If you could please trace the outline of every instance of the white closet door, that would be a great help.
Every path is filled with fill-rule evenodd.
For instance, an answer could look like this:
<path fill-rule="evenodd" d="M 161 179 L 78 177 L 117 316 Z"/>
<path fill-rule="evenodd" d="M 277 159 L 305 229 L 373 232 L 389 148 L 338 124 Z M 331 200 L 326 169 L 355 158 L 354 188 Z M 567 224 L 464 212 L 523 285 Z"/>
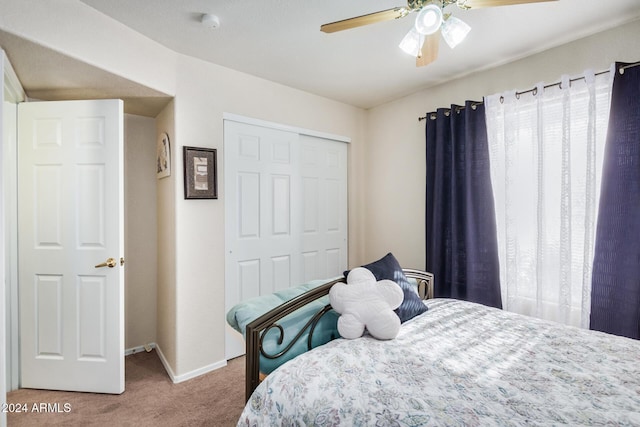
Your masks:
<path fill-rule="evenodd" d="M 341 275 L 347 266 L 347 145 L 341 142 L 301 135 L 300 139 L 301 187 L 302 213 L 302 274 L 301 283 L 320 278 L 328 278 Z"/>
<path fill-rule="evenodd" d="M 312 280 L 332 277 L 341 273 L 347 266 L 347 147 L 345 143 L 307 136 L 293 132 L 227 120 L 224 125 L 226 233 L 226 297 L 225 306 L 227 311 L 234 305 L 249 298 L 270 293 Z M 226 349 L 227 360 L 245 353 L 245 346 L 241 335 L 227 326 Z"/>

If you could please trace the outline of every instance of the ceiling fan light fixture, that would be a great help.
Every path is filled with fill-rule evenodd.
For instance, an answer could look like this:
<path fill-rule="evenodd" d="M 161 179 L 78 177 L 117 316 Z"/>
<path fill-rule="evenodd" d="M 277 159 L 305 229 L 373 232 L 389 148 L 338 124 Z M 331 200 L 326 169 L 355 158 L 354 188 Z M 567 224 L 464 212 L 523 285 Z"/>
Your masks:
<path fill-rule="evenodd" d="M 433 4 L 426 5 L 418 13 L 414 26 L 417 32 L 423 35 L 427 35 L 435 33 L 441 26 L 443 17 L 442 10 L 437 6 Z"/>
<path fill-rule="evenodd" d="M 400 43 L 399 46 L 404 52 L 412 56 L 416 57 L 419 55 L 421 48 L 421 41 L 422 37 L 413 27 L 405 36 Z"/>
<path fill-rule="evenodd" d="M 467 34 L 470 32 L 471 28 L 468 24 L 457 18 L 450 15 L 442 24 L 442 34 L 449 47 L 453 49 L 466 38 Z"/>

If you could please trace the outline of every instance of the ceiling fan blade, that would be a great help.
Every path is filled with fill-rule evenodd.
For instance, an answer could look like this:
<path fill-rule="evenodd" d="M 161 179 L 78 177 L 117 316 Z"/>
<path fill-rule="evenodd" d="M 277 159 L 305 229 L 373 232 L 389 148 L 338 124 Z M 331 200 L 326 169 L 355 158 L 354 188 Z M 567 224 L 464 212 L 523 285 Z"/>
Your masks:
<path fill-rule="evenodd" d="M 521 4 L 543 2 L 556 1 L 558 0 L 462 0 L 458 1 L 458 5 L 463 8 L 476 8 L 491 7 L 513 5 Z"/>
<path fill-rule="evenodd" d="M 416 66 L 419 67 L 425 66 L 431 63 L 436 60 L 438 56 L 440 37 L 440 31 L 426 36 L 421 49 L 421 54 L 416 59 Z"/>
<path fill-rule="evenodd" d="M 403 17 L 407 14 L 405 7 L 397 7 L 395 8 L 369 14 L 335 22 L 322 25 L 320 28 L 322 32 L 331 33 L 348 29 L 380 22 L 386 21 Z"/>

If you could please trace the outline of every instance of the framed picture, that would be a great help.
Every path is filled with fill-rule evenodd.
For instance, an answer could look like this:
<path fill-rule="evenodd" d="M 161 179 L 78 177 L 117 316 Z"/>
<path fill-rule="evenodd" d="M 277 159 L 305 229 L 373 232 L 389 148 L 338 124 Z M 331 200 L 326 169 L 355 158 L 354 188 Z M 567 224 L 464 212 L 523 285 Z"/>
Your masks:
<path fill-rule="evenodd" d="M 217 199 L 217 150 L 204 148 L 191 147 L 183 146 L 184 170 L 184 195 L 185 199 Z"/>
<path fill-rule="evenodd" d="M 159 138 L 157 142 L 157 177 L 158 179 L 170 176 L 171 172 L 171 154 L 169 137 L 167 133 L 162 133 Z"/>

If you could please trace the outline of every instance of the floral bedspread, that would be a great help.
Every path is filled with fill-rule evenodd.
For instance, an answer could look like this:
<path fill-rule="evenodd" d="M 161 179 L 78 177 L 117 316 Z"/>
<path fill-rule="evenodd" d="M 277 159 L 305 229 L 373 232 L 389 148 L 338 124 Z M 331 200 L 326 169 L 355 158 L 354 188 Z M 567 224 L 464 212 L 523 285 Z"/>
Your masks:
<path fill-rule="evenodd" d="M 640 426 L 640 341 L 560 325 L 462 301 L 436 299 L 428 301 L 429 311 L 403 324 L 397 339 L 382 342 L 367 336 L 354 340 L 335 340 L 289 361 L 267 377 L 254 392 L 238 422 L 238 426 L 436 426 L 606 425 Z"/>

